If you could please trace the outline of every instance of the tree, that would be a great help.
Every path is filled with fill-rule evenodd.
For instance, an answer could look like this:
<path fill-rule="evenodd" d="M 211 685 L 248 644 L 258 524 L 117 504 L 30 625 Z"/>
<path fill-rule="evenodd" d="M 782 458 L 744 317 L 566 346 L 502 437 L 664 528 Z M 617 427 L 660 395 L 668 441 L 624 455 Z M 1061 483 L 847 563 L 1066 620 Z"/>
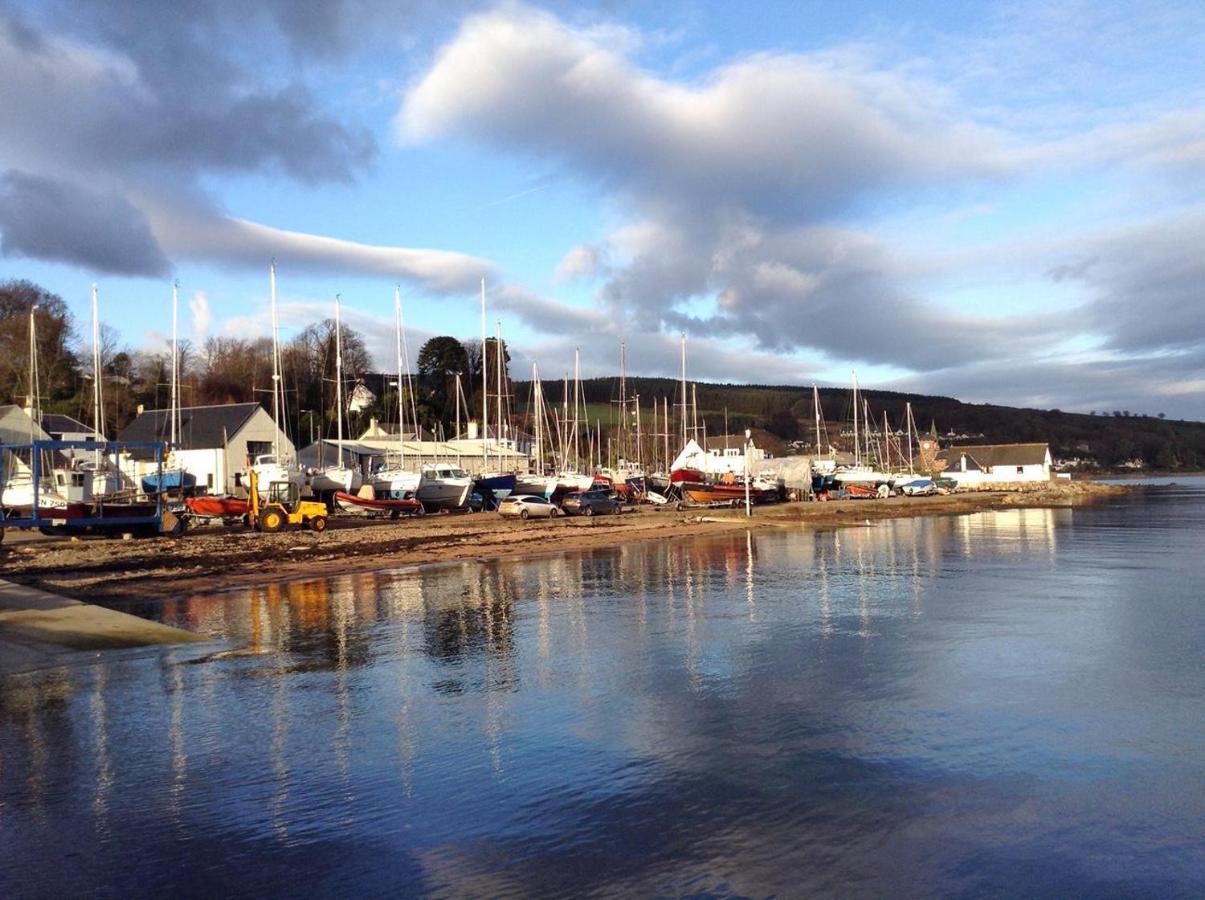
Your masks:
<path fill-rule="evenodd" d="M 417 359 L 418 378 L 426 410 L 441 422 L 447 423 L 449 411 L 454 404 L 455 379 L 458 374 L 464 383 L 470 376 L 469 357 L 463 344 L 452 336 L 438 336 L 430 339 L 420 349 Z"/>
<path fill-rule="evenodd" d="M 78 358 L 72 349 L 75 339 L 72 317 L 62 298 L 27 280 L 13 280 L 0 283 L 0 401 L 23 404 L 29 392 L 29 315 L 32 308 L 37 307 L 34 317 L 39 363 L 39 391 L 44 409 L 78 413 L 78 393 L 82 384 Z"/>
<path fill-rule="evenodd" d="M 771 415 L 766 426 L 767 430 L 787 441 L 796 440 L 800 437 L 801 432 L 798 419 L 787 410 L 780 410 Z"/>

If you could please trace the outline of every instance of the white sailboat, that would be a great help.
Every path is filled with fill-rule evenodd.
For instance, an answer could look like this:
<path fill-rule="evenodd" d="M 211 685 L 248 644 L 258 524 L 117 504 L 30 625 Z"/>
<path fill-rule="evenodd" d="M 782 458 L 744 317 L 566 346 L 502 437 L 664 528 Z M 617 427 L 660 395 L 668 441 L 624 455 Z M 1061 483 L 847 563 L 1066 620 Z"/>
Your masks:
<path fill-rule="evenodd" d="M 398 446 L 396 458 L 387 459 L 385 466 L 375 473 L 372 482 L 375 495 L 380 498 L 402 499 L 418 491 L 422 477 L 420 472 L 406 467 L 405 448 L 405 409 L 403 385 L 409 386 L 409 375 L 408 366 L 403 360 L 403 325 L 400 292 L 400 288 L 395 287 L 394 297 L 395 317 L 395 345 L 398 382 Z M 408 390 L 409 395 L 413 398 L 413 390 Z"/>
<path fill-rule="evenodd" d="M 343 409 L 341 319 L 341 295 L 337 294 L 335 300 L 336 385 L 337 429 L 337 459 L 334 464 L 323 468 L 311 477 L 310 485 L 312 490 L 317 493 L 337 491 L 354 492 L 362 485 L 362 478 L 359 471 L 346 465 L 343 460 Z"/>
<path fill-rule="evenodd" d="M 530 495 L 541 496 L 546 499 L 551 498 L 557 487 L 557 477 L 545 475 L 544 456 L 544 435 L 545 417 L 542 386 L 539 377 L 538 366 L 533 362 L 532 371 L 532 393 L 534 414 L 533 418 L 535 437 L 535 472 L 517 475 L 513 493 L 517 495 Z"/>
<path fill-rule="evenodd" d="M 67 509 L 68 498 L 56 489 L 54 476 L 47 460 L 43 459 L 36 491 L 33 476 L 32 444 L 37 436 L 37 428 L 41 421 L 40 398 L 40 384 L 38 372 L 36 326 L 35 314 L 38 307 L 33 305 L 29 314 L 29 389 L 28 410 L 30 418 L 29 437 L 31 449 L 28 463 L 12 450 L 0 448 L 0 509 L 20 515 L 30 515 L 36 502 L 40 511 Z"/>
<path fill-rule="evenodd" d="M 273 453 L 256 456 L 251 467 L 257 476 L 258 492 L 266 497 L 273 482 L 288 482 L 303 486 L 305 481 L 304 474 L 282 452 L 279 440 L 282 419 L 286 409 L 279 342 L 279 322 L 278 318 L 275 265 L 274 260 L 269 267 L 273 365 L 273 417 L 275 426 L 273 436 Z"/>
<path fill-rule="evenodd" d="M 867 441 L 867 451 L 863 455 L 862 434 L 869 429 L 869 422 L 859 422 L 860 408 L 859 393 L 856 373 L 853 373 L 854 452 L 855 456 L 854 464 L 837 467 L 833 477 L 837 483 L 856 484 L 866 486 L 887 485 L 891 475 L 871 467 L 869 459 L 869 445 Z"/>

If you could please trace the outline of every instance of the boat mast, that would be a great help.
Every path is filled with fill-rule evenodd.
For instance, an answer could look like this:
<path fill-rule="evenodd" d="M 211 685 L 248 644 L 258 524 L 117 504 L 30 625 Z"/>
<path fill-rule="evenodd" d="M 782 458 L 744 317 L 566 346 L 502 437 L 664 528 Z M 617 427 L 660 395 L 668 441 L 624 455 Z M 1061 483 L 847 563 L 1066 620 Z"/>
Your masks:
<path fill-rule="evenodd" d="M 628 454 L 627 425 L 626 368 L 626 342 L 621 340 L 620 349 L 620 390 L 619 445 L 618 456 L 626 461 Z"/>
<path fill-rule="evenodd" d="M 403 373 L 401 359 L 401 284 L 394 284 L 393 291 L 393 332 L 394 352 L 398 361 L 398 465 L 406 465 L 406 403 L 401 388 Z M 457 413 L 460 409 L 460 399 L 457 395 Z M 414 428 L 418 428 L 417 421 Z"/>
<path fill-rule="evenodd" d="M 671 463 L 669 437 L 670 439 L 669 429 L 670 425 L 668 397 L 663 397 L 663 425 L 665 471 L 668 476 Z"/>
<path fill-rule="evenodd" d="M 496 321 L 495 353 L 496 359 L 496 395 L 495 399 L 497 426 L 495 436 L 495 441 L 498 459 L 498 472 L 503 471 L 503 463 L 502 459 L 503 449 L 501 441 L 503 433 L 502 373 L 503 369 L 503 357 L 500 321 Z"/>
<path fill-rule="evenodd" d="M 533 362 L 532 369 L 532 375 L 534 394 L 535 424 L 535 444 L 537 473 L 542 475 L 544 470 L 543 461 L 543 416 L 542 387 L 539 380 L 538 365 Z"/>
<path fill-rule="evenodd" d="M 280 400 L 281 396 L 280 385 L 281 380 L 279 351 L 278 346 L 278 319 L 275 263 L 273 259 L 269 266 L 270 288 L 270 311 L 273 349 L 272 353 L 273 363 L 273 373 L 272 377 L 273 391 L 273 400 L 272 404 L 274 425 L 273 442 L 273 456 L 276 463 L 281 464 L 279 439 L 281 415 Z"/>
<path fill-rule="evenodd" d="M 337 417 L 337 451 L 338 455 L 337 466 L 343 467 L 343 417 L 342 374 L 341 321 L 341 294 L 336 294 L 335 301 L 336 349 L 336 395 Z"/>
<path fill-rule="evenodd" d="M 483 392 L 482 403 L 481 437 L 482 441 L 482 475 L 488 467 L 488 451 L 486 439 L 486 434 L 488 426 L 488 379 L 486 329 L 485 279 L 481 278 L 480 298 L 481 308 L 481 351 L 482 385 Z"/>
<path fill-rule="evenodd" d="M 573 418 L 573 431 L 574 465 L 577 470 L 581 469 L 579 408 L 581 404 L 580 365 L 580 349 L 575 347 L 574 405 Z"/>
<path fill-rule="evenodd" d="M 909 470 L 910 474 L 915 474 L 914 466 L 912 436 L 915 425 L 910 401 L 906 403 L 906 429 L 907 433 L 906 437 L 908 444 L 908 456 Z"/>
<path fill-rule="evenodd" d="M 886 465 L 889 472 L 891 466 L 890 443 L 890 437 L 888 429 L 888 423 L 886 410 L 883 411 L 883 429 L 884 443 L 886 458 Z"/>
<path fill-rule="evenodd" d="M 687 416 L 688 412 L 686 380 L 686 336 L 684 332 L 681 335 L 681 383 L 682 405 L 682 419 L 681 421 L 682 441 L 684 448 L 688 439 L 687 434 Z"/>
<path fill-rule="evenodd" d="M 642 458 L 642 442 L 639 394 L 637 394 L 634 401 L 635 405 L 635 411 L 636 467 L 637 471 L 643 474 Z"/>
<path fill-rule="evenodd" d="M 820 409 L 819 402 L 818 387 L 814 383 L 813 388 L 813 395 L 815 426 L 816 446 L 816 451 L 817 457 L 821 455 Z"/>
<path fill-rule="evenodd" d="M 178 291 L 179 283 L 177 279 L 173 282 L 172 297 L 172 333 L 171 356 L 170 405 L 171 422 L 170 427 L 170 448 L 175 449 L 178 437 L 177 424 L 179 412 L 178 389 L 178 359 L 177 338 L 178 316 Z"/>
<path fill-rule="evenodd" d="M 695 440 L 699 441 L 700 436 L 697 399 L 697 384 L 692 384 L 692 402 L 692 434 Z M 705 450 L 705 436 L 704 434 L 702 443 Z"/>
<path fill-rule="evenodd" d="M 859 411 L 858 386 L 856 372 L 852 372 L 853 384 L 853 401 L 854 423 L 854 436 L 855 466 L 860 465 L 860 451 L 859 424 Z"/>
<path fill-rule="evenodd" d="M 30 444 L 35 440 L 36 428 L 41 423 L 40 404 L 40 386 L 39 382 L 35 314 L 39 306 L 35 304 L 30 307 L 29 320 L 29 400 L 30 422 Z M 31 459 L 31 473 L 33 468 Z"/>
<path fill-rule="evenodd" d="M 455 420 L 456 424 L 454 438 L 459 439 L 461 432 L 461 393 L 462 393 L 460 372 L 455 374 Z"/>
<path fill-rule="evenodd" d="M 93 283 L 91 292 L 92 310 L 93 389 L 94 415 L 94 428 L 97 440 L 105 441 L 105 423 L 104 418 L 100 334 L 100 329 L 98 307 L 98 290 L 97 285 Z M 100 451 L 96 450 L 95 458 L 96 468 L 100 469 Z"/>

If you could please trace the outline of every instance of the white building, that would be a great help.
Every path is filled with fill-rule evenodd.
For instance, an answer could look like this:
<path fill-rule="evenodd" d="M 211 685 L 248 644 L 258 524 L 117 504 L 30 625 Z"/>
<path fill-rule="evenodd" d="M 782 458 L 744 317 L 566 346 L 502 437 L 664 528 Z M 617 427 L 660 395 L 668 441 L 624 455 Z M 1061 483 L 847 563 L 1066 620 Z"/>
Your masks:
<path fill-rule="evenodd" d="M 935 459 L 946 464 L 939 476 L 956 480 L 961 487 L 968 487 L 1045 482 L 1051 480 L 1052 458 L 1047 443 L 1027 443 L 1023 444 L 981 445 L 953 447 L 940 451 Z"/>
<path fill-rule="evenodd" d="M 278 442 L 282 461 L 296 460 L 295 447 L 285 433 L 277 429 L 270 415 L 257 402 L 225 405 L 189 407 L 180 409 L 180 432 L 172 459 L 195 477 L 197 489 L 217 494 L 234 492 L 235 475 L 247 471 L 255 456 L 273 453 L 274 442 Z M 166 443 L 170 438 L 170 415 L 168 410 L 148 410 L 141 413 L 119 436 L 119 440 Z M 136 480 L 154 471 L 154 461 L 145 454 L 132 454 L 122 465 L 128 476 Z"/>

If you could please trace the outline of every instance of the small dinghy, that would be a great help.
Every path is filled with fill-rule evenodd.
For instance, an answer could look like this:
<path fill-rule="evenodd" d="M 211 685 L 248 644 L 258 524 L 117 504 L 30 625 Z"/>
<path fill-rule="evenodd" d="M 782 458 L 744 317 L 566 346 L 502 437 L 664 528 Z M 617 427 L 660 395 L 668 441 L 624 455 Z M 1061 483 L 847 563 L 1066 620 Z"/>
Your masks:
<path fill-rule="evenodd" d="M 202 496 L 185 499 L 185 506 L 195 515 L 202 518 L 240 519 L 248 514 L 249 504 L 247 500 L 231 497 Z"/>
<path fill-rule="evenodd" d="M 357 515 L 398 517 L 402 515 L 424 515 L 423 504 L 413 496 L 402 499 L 379 499 L 354 495 L 340 490 L 334 494 L 335 503 L 343 512 Z"/>

